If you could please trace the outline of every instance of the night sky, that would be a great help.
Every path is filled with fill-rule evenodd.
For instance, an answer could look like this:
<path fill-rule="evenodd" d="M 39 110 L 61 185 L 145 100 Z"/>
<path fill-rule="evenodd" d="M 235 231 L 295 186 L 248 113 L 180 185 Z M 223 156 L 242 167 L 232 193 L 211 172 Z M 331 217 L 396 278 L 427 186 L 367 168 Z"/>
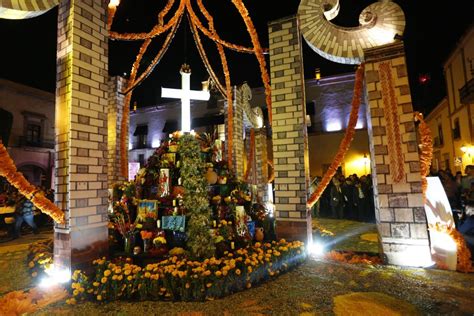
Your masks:
<path fill-rule="evenodd" d="M 445 60 L 474 19 L 474 1 L 470 0 L 451 1 L 395 0 L 405 12 L 407 23 L 404 38 L 414 108 L 426 114 L 445 96 L 445 86 L 442 68 Z M 55 88 L 55 68 L 57 7 L 43 15 L 32 19 L 16 21 L 12 20 L 0 20 L 0 36 L 2 43 L 2 65 L 0 69 L 0 77 L 52 92 Z M 190 64 L 192 69 L 192 88 L 199 89 L 201 81 L 206 80 L 208 76 L 196 48 L 186 20 L 184 18 L 169 50 L 151 75 L 134 91 L 134 99 L 139 107 L 154 105 L 160 102 L 160 86 L 179 88 L 180 83 L 179 68 L 184 61 Z M 154 24 L 158 11 L 165 5 L 166 1 L 133 0 L 123 0 L 118 9 L 113 29 L 120 32 L 148 31 Z M 243 22 L 230 0 L 208 0 L 203 2 L 214 18 L 217 31 L 222 38 L 234 43 L 251 47 L 251 42 Z M 299 0 L 247 0 L 245 2 L 258 32 L 262 46 L 268 47 L 267 23 L 272 20 L 296 13 Z M 226 50 L 229 61 L 232 84 L 239 84 L 246 81 L 253 87 L 262 86 L 257 62 L 254 56 Z M 109 55 L 109 71 L 111 75 L 119 75 L 128 74 L 141 42 L 127 42 L 111 41 Z M 304 44 L 304 55 L 305 77 L 312 78 L 315 68 L 320 68 L 323 76 L 338 74 L 353 71 L 355 66 L 337 64 L 323 59 Z M 340 0 L 341 9 L 338 17 L 331 22 L 343 26 L 357 26 L 359 12 L 374 0 Z M 211 41 L 203 40 L 215 71 L 221 76 L 221 67 L 215 46 Z M 143 68 L 151 61 L 161 44 L 162 35 L 156 41 L 142 61 Z M 420 74 L 428 74 L 431 79 L 427 84 L 421 85 L 418 80 Z"/>

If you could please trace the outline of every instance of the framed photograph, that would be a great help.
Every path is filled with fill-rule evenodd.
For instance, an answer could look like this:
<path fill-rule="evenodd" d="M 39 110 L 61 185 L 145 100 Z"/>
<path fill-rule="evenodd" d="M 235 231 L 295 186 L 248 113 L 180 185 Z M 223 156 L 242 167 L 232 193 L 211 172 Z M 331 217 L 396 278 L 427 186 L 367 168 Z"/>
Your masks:
<path fill-rule="evenodd" d="M 137 212 L 137 221 L 141 222 L 145 221 L 147 217 L 151 217 L 156 219 L 158 216 L 158 201 L 156 200 L 140 200 L 138 201 Z"/>
<path fill-rule="evenodd" d="M 160 169 L 160 172 L 158 180 L 158 196 L 160 197 L 164 197 L 170 195 L 170 189 L 171 183 L 170 174 L 170 170 L 168 169 Z"/>

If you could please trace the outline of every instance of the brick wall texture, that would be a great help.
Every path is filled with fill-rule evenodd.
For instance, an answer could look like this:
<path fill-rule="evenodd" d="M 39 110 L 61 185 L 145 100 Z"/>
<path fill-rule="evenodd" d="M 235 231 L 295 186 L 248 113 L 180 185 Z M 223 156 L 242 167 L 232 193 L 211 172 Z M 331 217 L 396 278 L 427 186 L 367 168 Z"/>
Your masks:
<path fill-rule="evenodd" d="M 373 177 L 377 224 L 382 238 L 382 244 L 384 252 L 390 259 L 391 254 L 405 250 L 409 247 L 418 247 L 420 251 L 428 251 L 428 237 L 421 185 L 420 165 L 415 127 L 403 44 L 397 43 L 365 51 L 366 64 L 365 68 L 366 94 L 368 101 L 367 112 L 368 118 L 369 144 L 371 153 L 372 173 Z M 384 91 L 381 84 L 379 67 L 381 63 L 387 63 L 391 66 L 392 85 L 388 90 L 393 92 L 396 100 L 399 126 L 401 137 L 401 147 L 403 155 L 404 177 L 401 182 L 395 183 L 392 176 L 391 155 L 396 154 L 388 150 L 387 127 L 387 114 L 384 109 Z"/>
<path fill-rule="evenodd" d="M 232 168 L 238 180 L 243 180 L 244 176 L 244 157 L 245 153 L 244 142 L 244 131 L 243 114 L 243 110 L 242 103 L 238 101 L 238 91 L 237 87 L 234 87 L 233 92 L 233 111 L 232 148 Z M 229 116 L 225 115 L 225 127 L 226 139 L 229 139 L 228 134 L 228 117 Z"/>
<path fill-rule="evenodd" d="M 121 175 L 120 168 L 120 150 L 121 124 L 125 95 L 120 93 L 126 86 L 126 80 L 122 77 L 114 76 L 116 77 L 109 77 L 108 85 L 109 89 L 108 106 L 108 133 L 107 137 L 108 141 L 108 187 L 111 188 L 115 182 L 127 180 Z M 127 122 L 127 130 L 123 132 L 127 135 L 127 145 L 128 143 L 129 132 L 128 131 L 129 125 Z"/>
<path fill-rule="evenodd" d="M 272 133 L 275 176 L 275 207 L 277 222 L 277 232 L 283 237 L 294 238 L 311 238 L 307 228 L 311 226 L 311 219 L 306 207 L 309 178 L 309 163 L 307 137 L 305 118 L 306 114 L 304 84 L 303 64 L 301 48 L 301 39 L 297 17 L 293 16 L 269 22 L 269 38 L 271 86 L 272 90 Z"/>
<path fill-rule="evenodd" d="M 105 251 L 107 239 L 107 190 L 108 186 L 107 169 L 108 150 L 107 145 L 108 69 L 108 49 L 106 25 L 106 3 L 101 0 L 64 0 L 59 6 L 58 19 L 57 66 L 56 110 L 56 200 L 59 206 L 67 212 L 67 223 L 63 226 L 57 226 L 55 230 L 55 263 L 68 266 L 87 260 Z"/>

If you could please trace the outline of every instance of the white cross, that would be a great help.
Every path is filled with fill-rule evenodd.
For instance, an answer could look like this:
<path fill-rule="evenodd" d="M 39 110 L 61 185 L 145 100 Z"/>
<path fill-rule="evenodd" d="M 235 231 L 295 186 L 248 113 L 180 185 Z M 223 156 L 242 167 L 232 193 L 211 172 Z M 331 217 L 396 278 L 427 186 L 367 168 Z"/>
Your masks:
<path fill-rule="evenodd" d="M 210 97 L 209 91 L 204 91 L 190 90 L 190 80 L 191 70 L 188 65 L 184 64 L 181 68 L 180 72 L 181 76 L 181 89 L 161 88 L 161 96 L 165 98 L 172 98 L 181 99 L 181 132 L 191 132 L 191 121 L 190 104 L 190 100 L 202 100 L 207 101 Z"/>

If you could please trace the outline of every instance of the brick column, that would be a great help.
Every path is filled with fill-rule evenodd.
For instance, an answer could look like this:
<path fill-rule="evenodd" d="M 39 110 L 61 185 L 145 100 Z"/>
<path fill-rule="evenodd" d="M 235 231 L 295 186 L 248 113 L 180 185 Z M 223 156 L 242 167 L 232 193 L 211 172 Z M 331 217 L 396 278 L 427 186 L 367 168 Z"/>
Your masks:
<path fill-rule="evenodd" d="M 107 125 L 108 87 L 107 81 L 108 51 L 106 23 L 106 2 L 99 0 L 64 0 L 59 4 L 58 21 L 57 67 L 56 108 L 56 199 L 59 206 L 66 211 L 67 224 L 55 227 L 54 240 L 54 261 L 56 265 L 66 268 L 75 268 L 107 253 L 108 247 L 107 186 Z"/>
<path fill-rule="evenodd" d="M 244 129 L 243 114 L 243 110 L 242 103 L 238 101 L 238 97 L 237 94 L 239 93 L 238 89 L 234 86 L 233 93 L 234 98 L 233 103 L 233 128 L 232 132 L 233 136 L 232 145 L 233 146 L 232 153 L 232 168 L 238 180 L 243 180 L 244 176 L 244 157 L 245 153 L 244 146 L 244 137 L 243 133 Z M 228 122 L 227 115 L 225 115 L 225 127 L 226 139 L 228 139 Z M 227 149 L 228 144 L 226 144 Z M 227 102 L 226 105 L 227 108 Z"/>
<path fill-rule="evenodd" d="M 266 129 L 262 128 L 255 131 L 255 159 L 256 179 L 258 195 L 262 202 L 267 202 L 268 200 L 267 183 L 268 179 L 267 152 L 267 144 Z"/>
<path fill-rule="evenodd" d="M 272 127 L 273 151 L 275 174 L 275 206 L 277 223 L 276 227 L 278 238 L 298 239 L 311 242 L 312 238 L 311 231 L 311 215 L 306 206 L 309 180 L 308 140 L 305 119 L 306 112 L 305 105 L 304 77 L 301 47 L 301 39 L 297 17 L 292 16 L 269 22 L 270 66 L 272 97 Z"/>
<path fill-rule="evenodd" d="M 430 254 L 427 227 L 421 188 L 420 164 L 409 84 L 407 74 L 404 47 L 402 42 L 383 46 L 365 51 L 366 64 L 365 68 L 366 78 L 369 143 L 371 152 L 371 157 L 376 217 L 378 228 L 382 238 L 383 251 L 389 263 L 400 265 L 421 265 L 429 261 Z M 396 147 L 401 148 L 401 154 L 397 159 Z M 402 162 L 400 168 L 393 162 L 398 160 Z M 394 132 L 398 126 L 399 133 Z"/>
<path fill-rule="evenodd" d="M 126 180 L 121 174 L 120 169 L 120 148 L 121 124 L 124 102 L 125 96 L 120 93 L 126 86 L 126 80 L 122 77 L 117 76 L 113 77 L 109 77 L 108 119 L 108 136 L 107 134 L 108 142 L 108 187 L 111 188 L 114 183 Z M 127 131 L 125 131 L 125 135 L 127 135 L 127 144 L 128 142 L 128 128 L 129 124 L 127 124 Z"/>

